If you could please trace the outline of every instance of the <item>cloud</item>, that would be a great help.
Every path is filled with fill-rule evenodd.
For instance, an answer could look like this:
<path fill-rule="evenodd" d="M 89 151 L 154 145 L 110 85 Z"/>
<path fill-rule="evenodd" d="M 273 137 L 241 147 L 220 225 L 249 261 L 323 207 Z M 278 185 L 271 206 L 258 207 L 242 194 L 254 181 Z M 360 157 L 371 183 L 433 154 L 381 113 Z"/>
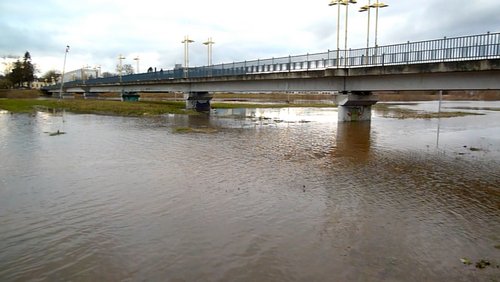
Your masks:
<path fill-rule="evenodd" d="M 183 48 L 181 41 L 186 34 L 197 42 L 190 45 L 190 65 L 204 65 L 207 60 L 206 47 L 202 43 L 209 37 L 214 38 L 214 63 L 239 61 L 326 51 L 336 48 L 337 8 L 328 6 L 328 1 L 278 0 L 257 0 L 251 1 L 223 0 L 213 1 L 191 0 L 182 1 L 130 0 L 94 0 L 80 1 L 50 0 L 17 0 L 0 2 L 0 27 L 2 34 L 0 45 L 0 54 L 20 54 L 29 49 L 35 62 L 43 72 L 53 68 L 61 69 L 65 46 L 70 44 L 71 50 L 68 56 L 67 69 L 79 68 L 85 65 L 101 65 L 104 71 L 114 71 L 118 55 L 122 54 L 127 57 L 126 62 L 135 66 L 134 58 L 140 55 L 142 70 L 150 66 L 167 69 L 183 61 Z M 397 1 L 385 0 L 390 6 L 381 10 L 379 20 L 379 45 L 486 32 L 500 30 L 497 13 L 500 9 L 500 2 L 493 0 L 476 0 L 438 1 L 432 0 L 410 1 Z M 349 48 L 359 48 L 366 46 L 367 24 L 367 13 L 357 13 L 358 6 L 352 6 L 349 15 Z M 344 22 L 342 16 L 340 29 L 342 46 Z M 371 41 L 373 45 L 374 29 L 373 15 L 371 27 Z"/>

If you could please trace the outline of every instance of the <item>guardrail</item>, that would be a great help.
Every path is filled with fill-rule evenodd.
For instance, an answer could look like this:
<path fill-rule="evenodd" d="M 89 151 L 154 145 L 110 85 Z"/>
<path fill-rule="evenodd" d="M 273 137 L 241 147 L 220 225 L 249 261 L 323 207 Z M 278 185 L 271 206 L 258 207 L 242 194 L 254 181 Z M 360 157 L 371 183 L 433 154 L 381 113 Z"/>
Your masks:
<path fill-rule="evenodd" d="M 489 33 L 484 34 L 431 40 L 365 48 L 344 50 L 331 50 L 321 53 L 237 62 L 218 64 L 217 65 L 175 69 L 171 70 L 136 74 L 122 76 L 121 81 L 125 83 L 186 78 L 195 78 L 279 72 L 286 72 L 316 70 L 331 68 L 351 68 L 393 65 L 473 60 L 490 59 L 500 59 L 500 33 Z M 84 85 L 113 84 L 120 83 L 120 77 L 101 78 L 84 81 L 80 80 L 65 83 L 65 86 Z"/>

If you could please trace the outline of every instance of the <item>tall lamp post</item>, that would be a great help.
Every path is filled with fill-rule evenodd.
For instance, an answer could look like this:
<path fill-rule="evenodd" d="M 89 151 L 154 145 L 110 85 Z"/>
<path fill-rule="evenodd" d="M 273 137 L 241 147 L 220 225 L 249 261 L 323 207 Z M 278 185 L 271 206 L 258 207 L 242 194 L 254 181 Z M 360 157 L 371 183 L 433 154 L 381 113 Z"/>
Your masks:
<path fill-rule="evenodd" d="M 215 43 L 210 36 L 207 41 L 202 44 L 207 45 L 208 53 L 208 66 L 210 67 L 212 64 L 212 45 L 215 44 Z"/>
<path fill-rule="evenodd" d="M 140 73 L 139 68 L 139 63 L 140 59 L 138 55 L 137 57 L 132 60 L 135 60 L 136 62 L 136 72 L 139 73 Z"/>
<path fill-rule="evenodd" d="M 344 0 L 343 6 L 344 4 L 346 8 L 345 25 L 345 46 L 344 44 L 345 50 L 345 56 L 344 56 L 346 61 L 345 62 L 347 67 L 347 53 L 348 45 L 347 47 L 348 33 L 348 10 L 349 4 L 355 4 L 358 2 L 355 0 Z"/>
<path fill-rule="evenodd" d="M 119 62 L 119 81 L 121 85 L 122 81 L 122 69 L 123 71 L 122 60 L 123 60 L 126 58 L 124 57 L 120 54 L 118 58 Z"/>
<path fill-rule="evenodd" d="M 68 44 L 66 47 L 64 59 L 63 68 L 61 78 L 61 83 L 59 97 L 61 100 L 63 96 L 64 74 L 65 76 L 65 67 L 67 55 L 69 51 L 70 47 Z"/>
<path fill-rule="evenodd" d="M 375 56 L 377 52 L 378 42 L 378 19 L 379 11 L 378 13 L 379 8 L 389 7 L 387 6 L 389 5 L 379 2 L 379 0 L 376 0 L 376 3 L 371 5 L 369 0 L 368 1 L 368 5 L 366 5 L 360 8 L 359 12 L 363 12 L 367 11 L 368 13 L 368 20 L 367 37 L 367 41 L 366 58 L 368 61 L 369 51 L 369 45 L 370 25 L 370 10 L 373 8 L 377 9 L 376 10 L 376 14 L 375 33 Z"/>
<path fill-rule="evenodd" d="M 340 16 L 340 5 L 342 5 L 346 6 L 345 25 L 345 37 L 344 48 L 345 48 L 344 52 L 344 56 L 347 64 L 347 49 L 348 29 L 348 8 L 349 4 L 356 4 L 358 0 L 332 0 L 329 5 L 331 6 L 338 5 L 337 29 L 337 65 L 338 67 L 339 46 L 339 36 Z"/>
<path fill-rule="evenodd" d="M 384 3 L 379 2 L 379 0 L 377 0 L 375 1 L 377 2 L 370 7 L 374 7 L 376 10 L 376 15 L 375 32 L 375 47 L 378 47 L 378 22 L 379 12 L 379 8 L 383 8 L 388 7 L 388 5 Z"/>
<path fill-rule="evenodd" d="M 340 27 L 340 5 L 343 4 L 344 0 L 332 0 L 329 4 L 329 6 L 332 6 L 337 5 L 337 40 L 336 44 L 337 50 L 336 62 L 337 68 L 339 65 L 339 59 L 340 45 L 339 47 L 340 35 L 339 31 Z"/>
<path fill-rule="evenodd" d="M 368 0 L 368 4 L 360 8 L 359 12 L 368 12 L 367 29 L 367 46 L 366 44 L 367 52 L 368 52 L 369 45 L 370 29 L 370 12 L 371 6 L 370 8 L 371 2 L 372 1 Z"/>
<path fill-rule="evenodd" d="M 189 43 L 193 43 L 195 41 L 188 38 L 190 37 L 186 35 L 181 43 L 184 43 L 184 75 L 186 78 L 188 74 L 189 60 Z"/>

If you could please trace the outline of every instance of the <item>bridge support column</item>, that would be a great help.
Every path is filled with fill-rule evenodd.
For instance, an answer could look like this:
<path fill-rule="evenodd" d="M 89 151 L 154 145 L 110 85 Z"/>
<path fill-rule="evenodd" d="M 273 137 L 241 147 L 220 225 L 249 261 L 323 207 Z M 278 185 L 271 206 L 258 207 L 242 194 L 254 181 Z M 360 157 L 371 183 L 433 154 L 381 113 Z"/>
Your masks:
<path fill-rule="evenodd" d="M 351 92 L 337 95 L 336 100 L 338 107 L 338 121 L 340 122 L 363 121 L 367 121 L 371 120 L 371 106 L 375 104 L 378 101 L 376 96 L 370 91 L 355 91 Z"/>
<path fill-rule="evenodd" d="M 210 102 L 213 97 L 213 95 L 206 91 L 197 91 L 195 92 L 189 92 L 184 94 L 184 98 L 186 101 L 186 109 L 193 109 L 197 111 L 208 111 L 211 109 L 210 104 Z"/>

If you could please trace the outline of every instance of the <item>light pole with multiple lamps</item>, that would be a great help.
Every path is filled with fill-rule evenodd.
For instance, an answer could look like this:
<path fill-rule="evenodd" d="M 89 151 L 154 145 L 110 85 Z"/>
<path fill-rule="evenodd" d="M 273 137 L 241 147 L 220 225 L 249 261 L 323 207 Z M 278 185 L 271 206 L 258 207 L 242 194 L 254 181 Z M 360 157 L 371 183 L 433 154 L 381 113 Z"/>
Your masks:
<path fill-rule="evenodd" d="M 64 82 L 65 68 L 67 55 L 69 51 L 70 47 L 68 44 L 66 47 L 64 59 L 63 68 L 61 78 L 61 83 L 59 97 L 61 100 L 63 97 L 63 88 Z"/>
<path fill-rule="evenodd" d="M 188 74 L 189 60 L 189 43 L 193 43 L 195 41 L 188 38 L 190 37 L 186 35 L 181 43 L 185 44 L 184 45 L 184 75 L 186 78 Z"/>

